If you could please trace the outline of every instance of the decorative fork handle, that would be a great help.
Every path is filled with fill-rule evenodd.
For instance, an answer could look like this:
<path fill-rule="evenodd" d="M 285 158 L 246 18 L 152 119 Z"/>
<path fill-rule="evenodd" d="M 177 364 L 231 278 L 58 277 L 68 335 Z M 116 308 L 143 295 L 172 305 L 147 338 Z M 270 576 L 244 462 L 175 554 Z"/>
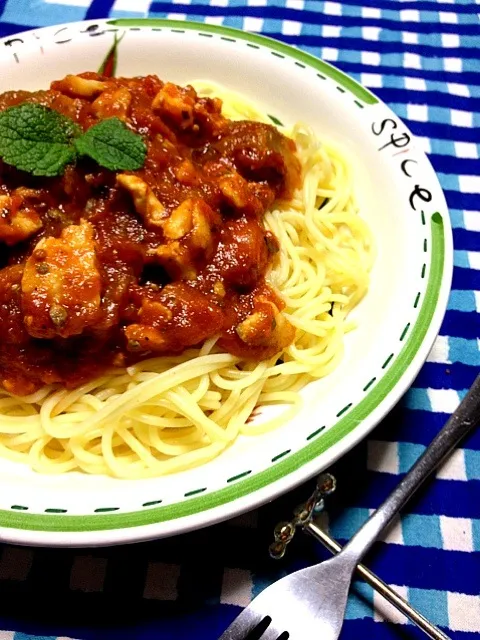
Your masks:
<path fill-rule="evenodd" d="M 323 473 L 318 477 L 314 491 L 308 500 L 295 509 L 294 517 L 291 521 L 278 523 L 275 529 L 275 540 L 269 547 L 270 556 L 277 560 L 283 557 L 289 544 L 293 538 L 297 529 L 300 528 L 315 538 L 334 554 L 340 553 L 342 549 L 341 545 L 319 526 L 315 521 L 315 516 L 325 510 L 325 499 L 336 490 L 336 480 L 330 473 Z M 415 624 L 428 636 L 433 640 L 451 640 L 441 630 L 430 622 L 394 590 L 375 574 L 362 564 L 357 564 L 356 569 L 357 573 L 373 588 L 400 612 L 407 617 Z"/>
<path fill-rule="evenodd" d="M 357 573 L 373 588 L 398 610 L 411 620 L 415 624 L 428 636 L 433 640 L 451 640 L 441 630 L 430 622 L 419 612 L 415 609 L 403 598 L 375 574 L 362 564 L 358 564 L 356 568 Z M 341 545 L 332 538 L 326 533 L 313 521 L 309 521 L 304 527 L 304 530 L 324 545 L 327 549 L 333 553 L 339 553 L 342 549 Z"/>
<path fill-rule="evenodd" d="M 358 564 L 373 544 L 423 482 L 441 463 L 462 438 L 474 427 L 480 422 L 480 376 L 479 374 L 467 394 L 445 425 L 396 488 L 371 516 L 367 521 L 343 548 L 342 555 L 349 556 L 352 563 L 352 568 Z"/>

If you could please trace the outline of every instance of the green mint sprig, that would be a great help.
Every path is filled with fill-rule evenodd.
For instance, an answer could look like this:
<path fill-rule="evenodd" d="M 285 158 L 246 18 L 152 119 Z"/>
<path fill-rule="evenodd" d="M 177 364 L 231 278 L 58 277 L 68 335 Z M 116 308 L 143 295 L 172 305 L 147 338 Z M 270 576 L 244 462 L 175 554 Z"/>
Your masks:
<path fill-rule="evenodd" d="M 25 103 L 7 109 L 0 114 L 0 155 L 6 163 L 37 176 L 53 176 L 61 173 L 65 165 L 74 160 L 76 152 L 71 139 L 80 134 L 80 130 L 72 121 L 55 111 L 36 104 Z"/>
<path fill-rule="evenodd" d="M 128 129 L 122 121 L 115 117 L 101 121 L 91 127 L 84 133 L 72 120 L 52 109 L 35 103 L 24 103 L 6 109 L 0 113 L 0 156 L 6 163 L 36 176 L 56 176 L 62 174 L 67 164 L 74 162 L 78 154 L 88 156 L 104 167 L 111 170 L 133 170 L 141 168 L 144 163 L 147 149 L 142 137 Z"/>
<path fill-rule="evenodd" d="M 114 117 L 102 121 L 91 127 L 82 135 L 75 140 L 75 147 L 79 154 L 89 156 L 102 166 L 113 171 L 120 170 L 134 170 L 143 166 L 147 147 L 141 137 L 127 128 L 122 121 Z"/>

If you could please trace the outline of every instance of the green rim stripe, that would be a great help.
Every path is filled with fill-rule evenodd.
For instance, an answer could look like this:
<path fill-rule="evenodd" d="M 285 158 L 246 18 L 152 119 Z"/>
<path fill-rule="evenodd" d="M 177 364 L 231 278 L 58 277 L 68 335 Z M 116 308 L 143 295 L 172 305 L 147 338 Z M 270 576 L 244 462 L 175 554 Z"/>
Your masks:
<path fill-rule="evenodd" d="M 320 434 L 321 432 L 325 430 L 326 426 L 322 426 L 307 436 L 307 441 L 311 440 Z"/>
<path fill-rule="evenodd" d="M 149 501 L 145 503 L 142 504 L 142 507 L 148 507 L 157 505 L 163 502 L 161 501 L 163 500 L 156 500 L 152 501 Z"/>
<path fill-rule="evenodd" d="M 312 441 L 299 451 L 259 473 L 206 495 L 192 498 L 181 503 L 162 506 L 141 511 L 106 515 L 76 516 L 51 514 L 46 515 L 0 510 L 0 526 L 4 527 L 39 531 L 76 532 L 98 531 L 134 527 L 156 523 L 187 516 L 219 506 L 258 490 L 288 475 L 326 451 L 355 429 L 389 394 L 405 372 L 421 345 L 431 323 L 442 282 L 445 252 L 443 218 L 438 212 L 431 217 L 431 259 L 427 286 L 420 311 L 408 338 L 398 356 L 381 380 L 371 386 L 371 390 L 360 403 L 351 410 L 322 436 Z"/>
<path fill-rule="evenodd" d="M 363 389 L 364 393 L 365 392 L 375 383 L 376 379 L 376 377 L 373 377 L 365 386 Z"/>
<path fill-rule="evenodd" d="M 338 69 L 312 55 L 284 44 L 271 38 L 241 31 L 230 27 L 215 26 L 197 22 L 169 20 L 151 18 L 149 19 L 122 18 L 108 21 L 108 24 L 120 27 L 164 27 L 170 30 L 178 29 L 181 33 L 187 30 L 218 34 L 225 36 L 231 36 L 235 39 L 258 44 L 268 48 L 273 52 L 283 54 L 323 73 L 350 92 L 358 99 L 369 105 L 378 103 L 378 98 L 361 85 Z M 224 36 L 223 40 L 231 39 Z"/>

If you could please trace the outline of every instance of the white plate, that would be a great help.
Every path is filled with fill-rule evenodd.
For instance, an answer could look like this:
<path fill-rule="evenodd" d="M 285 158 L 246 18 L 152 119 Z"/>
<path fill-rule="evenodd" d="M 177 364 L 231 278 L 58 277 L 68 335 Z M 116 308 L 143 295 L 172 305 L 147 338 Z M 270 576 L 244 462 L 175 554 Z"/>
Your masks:
<path fill-rule="evenodd" d="M 267 435 L 240 439 L 231 449 L 199 468 L 157 479 L 130 481 L 73 473 L 58 477 L 36 475 L 22 465 L 0 460 L 0 536 L 5 541 L 35 545 L 100 545 L 142 540 L 175 534 L 223 520 L 267 501 L 301 483 L 328 466 L 368 434 L 407 390 L 430 350 L 445 312 L 452 274 L 452 236 L 445 199 L 431 165 L 404 124 L 371 93 L 327 63 L 271 39 L 231 29 L 194 23 L 157 20 L 116 20 L 68 24 L 29 32 L 0 41 L 1 90 L 47 88 L 51 80 L 88 70 L 98 70 L 117 36 L 123 36 L 118 48 L 117 75 L 129 76 L 156 73 L 163 79 L 183 84 L 197 78 L 209 78 L 251 97 L 286 124 L 301 120 L 310 124 L 320 137 L 343 145 L 355 169 L 357 188 L 362 214 L 373 230 L 379 250 L 369 293 L 355 313 L 360 326 L 348 336 L 345 359 L 331 376 L 307 386 L 305 408 L 295 420 Z"/>

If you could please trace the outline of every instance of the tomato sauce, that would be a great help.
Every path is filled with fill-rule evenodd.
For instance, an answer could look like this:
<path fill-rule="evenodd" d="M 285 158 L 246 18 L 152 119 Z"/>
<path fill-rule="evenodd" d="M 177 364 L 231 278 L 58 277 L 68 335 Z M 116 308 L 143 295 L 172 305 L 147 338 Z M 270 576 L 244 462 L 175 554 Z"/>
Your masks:
<path fill-rule="evenodd" d="M 87 158 L 80 158 L 59 177 L 37 178 L 0 162 L 0 381 L 4 388 L 17 395 L 29 394 L 46 383 L 62 383 L 70 389 L 114 366 L 124 366 L 153 355 L 177 353 L 219 334 L 219 347 L 243 358 L 259 360 L 276 354 L 293 340 L 294 329 L 282 315 L 283 303 L 264 279 L 278 249 L 277 239 L 263 227 L 262 217 L 277 199 L 289 199 L 300 182 L 300 167 L 293 142 L 269 125 L 248 121 L 232 122 L 222 116 L 220 100 L 199 97 L 191 87 L 180 87 L 153 76 L 134 78 L 107 78 L 90 72 L 53 82 L 49 90 L 36 92 L 14 91 L 0 95 L 0 110 L 29 101 L 50 107 L 74 120 L 84 131 L 104 118 L 117 117 L 146 140 L 147 154 L 143 168 L 134 172 L 110 172 Z"/>

